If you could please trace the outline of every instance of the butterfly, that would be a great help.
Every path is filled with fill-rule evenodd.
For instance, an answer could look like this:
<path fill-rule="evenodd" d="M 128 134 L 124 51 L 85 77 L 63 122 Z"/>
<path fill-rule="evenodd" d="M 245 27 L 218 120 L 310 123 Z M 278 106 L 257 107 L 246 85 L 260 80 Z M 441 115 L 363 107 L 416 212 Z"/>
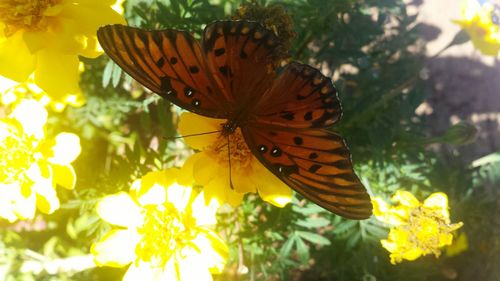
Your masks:
<path fill-rule="evenodd" d="M 100 28 L 97 33 L 99 42 L 106 53 L 127 73 L 147 88 L 182 108 L 206 117 L 226 119 L 221 134 L 227 136 L 234 133 L 239 127 L 246 143 L 254 156 L 270 171 L 298 193 L 333 213 L 352 219 L 366 219 L 372 214 L 372 205 L 368 193 L 353 170 L 350 153 L 342 137 L 328 128 L 341 118 L 342 112 L 336 89 L 331 80 L 314 67 L 294 61 L 276 71 L 273 65 L 279 45 L 277 36 L 257 22 L 243 21 L 217 21 L 205 26 L 200 43 L 188 32 L 172 29 L 150 31 L 122 25 L 109 25 Z"/>

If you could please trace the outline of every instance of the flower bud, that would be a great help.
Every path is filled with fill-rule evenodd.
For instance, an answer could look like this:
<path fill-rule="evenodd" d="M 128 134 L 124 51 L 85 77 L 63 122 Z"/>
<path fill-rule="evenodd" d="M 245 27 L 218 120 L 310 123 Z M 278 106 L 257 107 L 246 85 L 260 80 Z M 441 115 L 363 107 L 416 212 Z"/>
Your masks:
<path fill-rule="evenodd" d="M 450 127 L 443 136 L 439 137 L 439 140 L 442 142 L 455 145 L 462 145 L 469 144 L 475 141 L 477 137 L 478 131 L 477 127 L 470 123 L 465 121 L 461 121 L 456 124 Z"/>

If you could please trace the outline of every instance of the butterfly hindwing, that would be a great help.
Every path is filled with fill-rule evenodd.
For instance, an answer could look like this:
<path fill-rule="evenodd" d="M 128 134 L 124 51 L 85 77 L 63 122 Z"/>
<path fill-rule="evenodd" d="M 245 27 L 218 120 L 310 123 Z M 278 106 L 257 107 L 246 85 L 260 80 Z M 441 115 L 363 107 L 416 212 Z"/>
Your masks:
<path fill-rule="evenodd" d="M 342 112 L 336 89 L 330 79 L 322 75 L 320 71 L 308 65 L 292 62 L 283 69 L 270 88 L 260 99 L 253 112 L 252 121 L 242 129 L 247 144 L 261 163 L 296 191 L 317 204 L 335 213 L 348 218 L 361 219 L 369 217 L 372 211 L 371 202 L 366 190 L 353 170 L 350 153 L 342 137 L 326 128 L 334 124 L 341 118 Z"/>
<path fill-rule="evenodd" d="M 187 32 L 169 29 L 148 31 L 136 28 L 120 25 L 109 25 L 100 28 L 97 33 L 100 44 L 106 52 L 122 69 L 139 82 L 152 91 L 169 100 L 175 104 L 187 110 L 210 117 L 221 118 L 226 117 L 224 97 L 220 96 L 220 91 L 211 78 L 204 56 L 198 42 Z"/>
<path fill-rule="evenodd" d="M 332 125 L 340 119 L 342 112 L 336 89 L 330 79 L 326 77 L 318 70 L 308 65 L 292 62 L 286 66 L 282 72 L 274 82 L 271 88 L 260 100 L 256 108 L 255 114 L 259 123 L 283 126 L 297 128 L 324 128 Z"/>
<path fill-rule="evenodd" d="M 207 58 L 208 65 L 214 78 L 223 90 L 227 99 L 236 105 L 247 105 L 256 101 L 271 85 L 274 79 L 274 73 L 273 64 L 277 49 L 279 45 L 278 39 L 272 31 L 266 29 L 258 23 L 247 21 L 216 21 L 205 28 L 202 41 L 202 47 Z"/>
<path fill-rule="evenodd" d="M 249 126 L 242 130 L 248 145 L 258 159 L 272 172 L 292 188 L 305 197 L 330 211 L 348 218 L 357 219 L 364 219 L 371 215 L 372 206 L 367 192 L 353 170 L 349 152 L 342 137 L 328 130 L 317 129 L 292 130 L 276 126 Z"/>

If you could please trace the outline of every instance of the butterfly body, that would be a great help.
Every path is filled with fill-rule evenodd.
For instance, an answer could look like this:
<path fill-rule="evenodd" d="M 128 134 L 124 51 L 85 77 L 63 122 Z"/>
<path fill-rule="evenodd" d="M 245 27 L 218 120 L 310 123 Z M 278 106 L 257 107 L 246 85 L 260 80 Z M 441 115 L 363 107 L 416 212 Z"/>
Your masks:
<path fill-rule="evenodd" d="M 274 34 L 257 23 L 246 21 L 216 21 L 205 28 L 200 44 L 187 32 L 169 29 L 148 31 L 120 25 L 106 26 L 99 29 L 98 34 L 99 41 L 108 55 L 130 75 L 152 91 L 185 109 L 204 116 L 228 120 L 221 126 L 221 135 L 228 136 L 235 133 L 239 128 L 248 147 L 256 158 L 275 175 L 296 191 L 326 209 L 348 218 L 361 219 L 370 217 L 372 208 L 369 196 L 353 170 L 349 152 L 342 137 L 329 129 L 340 119 L 342 112 L 334 84 L 318 70 L 306 64 L 291 62 L 277 73 L 274 66 L 279 40 Z"/>

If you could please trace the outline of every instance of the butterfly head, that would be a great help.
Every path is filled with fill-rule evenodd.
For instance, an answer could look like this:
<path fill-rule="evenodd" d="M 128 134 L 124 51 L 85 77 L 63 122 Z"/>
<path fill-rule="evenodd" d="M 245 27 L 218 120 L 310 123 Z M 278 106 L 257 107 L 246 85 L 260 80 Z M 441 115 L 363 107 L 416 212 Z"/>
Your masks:
<path fill-rule="evenodd" d="M 236 130 L 238 126 L 238 123 L 234 120 L 228 120 L 226 123 L 222 124 L 222 135 L 224 136 L 228 136 L 234 133 Z"/>

